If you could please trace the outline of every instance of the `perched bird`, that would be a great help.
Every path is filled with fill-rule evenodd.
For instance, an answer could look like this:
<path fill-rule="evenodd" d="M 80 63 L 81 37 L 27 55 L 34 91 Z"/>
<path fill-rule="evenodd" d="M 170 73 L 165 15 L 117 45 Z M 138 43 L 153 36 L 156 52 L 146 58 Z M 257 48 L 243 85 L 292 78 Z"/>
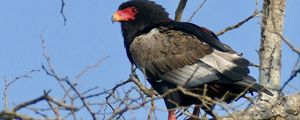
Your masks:
<path fill-rule="evenodd" d="M 250 65 L 249 61 L 242 57 L 228 46 L 219 41 L 216 35 L 207 29 L 188 22 L 176 22 L 169 18 L 168 14 L 162 6 L 148 0 L 130 0 L 121 4 L 117 12 L 113 15 L 112 20 L 121 23 L 121 28 L 124 39 L 124 43 L 129 60 L 143 72 L 147 80 L 156 91 L 160 94 L 166 93 L 171 89 L 179 87 L 183 88 L 196 95 L 205 95 L 213 100 L 222 100 L 228 103 L 239 98 L 249 92 L 263 92 L 272 95 L 269 91 L 262 86 L 256 83 L 254 78 L 248 75 L 249 71 L 248 66 Z M 175 109 L 182 106 L 199 105 L 209 114 L 213 115 L 211 111 L 215 103 L 208 102 L 203 105 L 203 100 L 198 97 L 189 95 L 181 91 L 176 91 L 168 94 L 164 97 L 165 104 L 169 111 L 168 120 L 176 120 Z"/>

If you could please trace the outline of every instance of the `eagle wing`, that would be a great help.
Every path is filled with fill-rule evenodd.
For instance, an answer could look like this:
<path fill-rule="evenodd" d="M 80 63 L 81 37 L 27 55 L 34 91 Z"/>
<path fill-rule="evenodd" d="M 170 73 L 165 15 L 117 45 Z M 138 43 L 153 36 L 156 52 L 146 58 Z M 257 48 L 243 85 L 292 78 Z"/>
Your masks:
<path fill-rule="evenodd" d="M 223 83 L 228 83 L 242 79 L 250 73 L 248 68 L 249 62 L 231 50 L 231 49 L 224 45 L 216 39 L 215 43 L 208 42 L 207 37 L 215 37 L 207 33 L 200 32 L 202 35 L 195 33 L 188 32 L 188 30 L 180 30 L 173 26 L 170 27 L 162 25 L 158 27 L 156 26 L 150 30 L 136 36 L 131 44 L 129 49 L 132 57 L 136 65 L 149 77 L 153 79 L 161 79 L 180 86 L 192 87 L 215 81 Z M 221 45 L 221 47 L 216 47 Z"/>

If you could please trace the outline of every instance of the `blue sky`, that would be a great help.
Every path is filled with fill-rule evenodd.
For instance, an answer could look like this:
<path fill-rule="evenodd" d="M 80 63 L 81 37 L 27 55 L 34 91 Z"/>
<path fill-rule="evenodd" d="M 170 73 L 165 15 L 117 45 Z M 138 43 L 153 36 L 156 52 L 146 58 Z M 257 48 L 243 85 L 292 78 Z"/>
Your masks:
<path fill-rule="evenodd" d="M 65 26 L 60 12 L 60 0 L 28 0 L 24 1 L 14 0 L 1 0 L 0 3 L 0 62 L 0 92 L 2 97 L 4 82 L 4 77 L 10 80 L 33 69 L 41 69 L 41 64 L 46 63 L 42 55 L 42 51 L 40 35 L 43 35 L 47 45 L 49 55 L 52 59 L 53 65 L 57 73 L 62 76 L 67 76 L 72 79 L 87 65 L 95 63 L 100 59 L 107 56 L 111 56 L 103 62 L 99 68 L 91 70 L 81 78 L 79 88 L 83 91 L 93 87 L 98 86 L 102 89 L 107 89 L 111 88 L 122 80 L 126 80 L 130 72 L 130 65 L 127 59 L 123 45 L 123 39 L 121 35 L 120 27 L 119 23 L 111 24 L 111 16 L 124 0 L 87 0 L 83 1 L 77 0 L 66 0 L 65 13 L 68 20 Z M 198 25 L 206 27 L 215 32 L 217 32 L 230 25 L 232 25 L 252 14 L 255 7 L 255 0 L 208 0 L 202 9 L 197 13 L 192 22 Z M 22 79 L 18 81 L 9 88 L 9 106 L 10 108 L 19 103 L 36 97 L 41 95 L 44 90 L 52 89 L 51 96 L 60 96 L 62 93 L 56 81 L 41 71 L 31 75 L 32 79 Z M 255 51 L 259 49 L 260 39 L 260 18 L 255 18 L 238 29 L 226 33 L 220 37 L 221 41 L 231 46 L 236 50 L 243 53 L 245 57 L 254 63 L 258 64 L 258 55 Z M 300 27 L 299 0 L 287 0 L 287 5 L 285 25 L 285 36 L 295 45 L 300 47 L 299 37 L 300 31 L 297 29 Z M 298 56 L 283 43 L 282 56 L 282 81 L 287 80 Z M 202 2 L 201 0 L 190 0 L 184 13 L 183 21 L 186 21 Z M 157 1 L 157 3 L 163 5 L 173 18 L 178 1 L 171 0 Z M 129 119 L 134 117 L 129 114 L 133 114 L 138 118 L 145 118 L 145 115 L 141 115 L 139 111 L 127 114 Z M 290 84 L 299 89 L 300 87 L 299 76 Z M 166 113 L 162 112 L 157 112 L 157 118 L 167 118 Z M 258 70 L 252 67 L 251 74 L 258 79 Z M 294 92 L 294 89 L 288 87 L 287 92 Z M 1 100 L 0 112 L 4 106 Z M 164 108 L 163 104 L 159 101 L 160 108 Z M 27 111 L 21 111 L 26 114 L 33 114 Z M 103 99 L 99 98 L 100 102 Z"/>

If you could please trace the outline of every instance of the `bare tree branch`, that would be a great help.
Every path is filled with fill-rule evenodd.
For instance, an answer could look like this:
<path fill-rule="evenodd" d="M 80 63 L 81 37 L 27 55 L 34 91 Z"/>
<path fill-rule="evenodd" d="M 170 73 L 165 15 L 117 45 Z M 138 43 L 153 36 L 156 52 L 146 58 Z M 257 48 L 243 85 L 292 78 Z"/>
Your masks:
<path fill-rule="evenodd" d="M 208 0 L 203 0 L 203 1 L 200 6 L 196 9 L 188 20 L 188 22 L 191 22 L 192 18 L 196 15 L 197 11 L 198 13 L 199 11 L 203 6 L 206 2 Z"/>
<path fill-rule="evenodd" d="M 25 108 L 30 110 L 34 112 L 36 114 L 43 117 L 44 119 L 48 120 L 49 119 L 47 115 L 41 112 L 37 109 L 27 106 L 26 108 L 25 106 Z"/>
<path fill-rule="evenodd" d="M 45 100 L 46 97 L 44 96 L 49 96 L 47 95 L 51 92 L 49 91 L 45 92 L 43 92 L 45 93 L 41 96 L 37 98 L 24 102 L 14 107 L 12 111 L 15 112 L 21 109 L 26 107 L 27 106 L 38 103 L 39 102 L 43 100 Z"/>
<path fill-rule="evenodd" d="M 132 80 L 130 79 L 127 80 L 122 82 L 114 86 L 111 90 L 112 92 L 106 97 L 106 101 L 108 99 L 113 95 L 117 88 L 118 88 L 130 82 L 132 82 Z M 92 95 L 85 97 L 87 98 L 100 95 L 101 94 L 103 94 L 103 92 L 100 93 Z"/>
<path fill-rule="evenodd" d="M 184 10 L 186 6 L 188 0 L 180 0 L 180 1 L 176 10 L 175 15 L 175 21 L 180 21 Z"/>
<path fill-rule="evenodd" d="M 14 113 L 8 112 L 2 111 L 4 112 L 0 112 L 0 120 L 37 120 L 35 119 L 34 118 L 23 115 L 21 115 Z"/>
<path fill-rule="evenodd" d="M 72 106 L 74 106 L 73 104 L 75 99 L 77 98 L 81 101 L 83 106 L 88 112 L 94 120 L 96 119 L 96 113 L 92 111 L 92 110 L 85 98 L 87 98 L 82 95 L 85 94 L 92 90 L 88 89 L 90 90 L 83 92 L 85 93 L 80 93 L 80 92 L 76 87 L 77 83 L 73 83 L 66 77 L 62 78 L 57 75 L 52 66 L 51 62 L 51 58 L 48 56 L 45 42 L 41 34 L 41 38 L 43 49 L 43 55 L 45 58 L 47 62 L 48 69 L 43 65 L 42 64 L 42 68 L 46 73 L 46 74 L 52 77 L 57 80 L 59 84 L 63 89 L 65 94 L 69 97 L 70 101 L 72 104 Z M 80 77 L 91 69 L 98 67 L 107 57 L 105 57 L 97 62 L 96 64 L 90 65 L 89 65 L 85 68 L 77 75 L 75 77 L 74 81 L 77 81 Z M 80 109 L 73 109 L 69 111 L 72 112 L 68 115 L 72 115 L 74 119 L 75 118 L 76 118 L 75 112 Z M 73 96 L 71 96 L 68 92 L 72 90 L 74 92 L 77 97 Z M 68 87 L 63 84 L 67 84 L 70 89 L 68 90 L 65 88 Z M 89 96 L 89 98 L 93 97 L 97 97 L 95 95 L 93 96 Z M 63 98 L 62 102 L 65 101 Z M 56 110 L 51 110 L 54 111 Z"/>
<path fill-rule="evenodd" d="M 22 78 L 31 78 L 29 75 L 35 72 L 40 72 L 40 70 L 32 70 L 28 72 L 23 75 L 17 77 L 13 80 L 7 84 L 8 87 L 14 83 L 16 81 Z"/>
<path fill-rule="evenodd" d="M 82 76 L 83 75 L 90 70 L 96 68 L 98 68 L 103 62 L 104 61 L 110 57 L 108 56 L 105 57 L 99 60 L 94 64 L 86 66 L 78 75 L 77 74 L 74 80 L 71 81 L 73 82 L 77 82 Z"/>
<path fill-rule="evenodd" d="M 65 4 L 65 0 L 61 0 L 61 5 L 60 14 L 62 15 L 63 19 L 64 25 L 66 25 L 67 19 L 64 12 Z"/>
<path fill-rule="evenodd" d="M 7 111 L 8 97 L 7 92 L 10 86 L 18 80 L 22 79 L 23 78 L 31 78 L 31 76 L 28 76 L 31 74 L 35 72 L 39 72 L 41 70 L 32 70 L 20 76 L 16 77 L 16 78 L 9 82 L 6 78 L 7 77 L 2 78 L 4 79 L 4 88 L 3 97 L 4 107 L 4 111 Z"/>
<path fill-rule="evenodd" d="M 154 97 L 155 97 L 154 94 L 151 96 L 151 106 L 150 110 L 148 114 L 148 120 L 153 120 L 153 114 L 155 111 L 156 107 Z"/>
<path fill-rule="evenodd" d="M 134 73 L 130 74 L 130 77 L 129 77 L 133 82 L 134 83 L 139 87 L 141 91 L 144 91 L 142 92 L 148 96 L 152 96 L 153 94 L 158 95 L 156 92 L 153 91 L 155 90 L 149 89 L 143 85 L 137 77 L 138 76 Z"/>
<path fill-rule="evenodd" d="M 85 100 L 84 98 L 80 93 L 71 82 L 67 79 L 65 81 L 72 89 L 77 95 L 80 99 L 84 106 L 92 117 L 94 119 L 92 120 L 96 120 L 96 115 L 92 110 Z"/>
<path fill-rule="evenodd" d="M 260 13 L 262 12 L 260 11 L 261 12 L 255 11 L 254 11 L 252 15 L 251 15 L 245 19 L 241 21 L 234 25 L 227 27 L 224 29 L 216 33 L 217 36 L 223 35 L 225 33 L 231 30 L 238 28 L 250 20 L 255 17 Z"/>
<path fill-rule="evenodd" d="M 236 24 L 228 27 L 224 29 L 217 33 L 215 34 L 218 36 L 222 35 L 227 32 L 234 29 L 238 28 L 247 22 L 255 17 L 260 13 L 261 13 L 263 12 L 258 10 L 259 5 L 258 4 L 258 0 L 255 0 L 256 4 L 255 2 L 256 5 L 254 6 L 256 6 L 254 11 L 251 16 L 250 16 Z"/>
<path fill-rule="evenodd" d="M 21 109 L 26 107 L 37 103 L 44 100 L 48 101 L 62 107 L 67 110 L 77 110 L 78 108 L 73 107 L 66 104 L 58 101 L 49 96 L 49 93 L 52 91 L 44 91 L 44 94 L 41 96 L 36 98 L 22 103 L 14 107 L 12 111 L 15 112 Z"/>
<path fill-rule="evenodd" d="M 289 83 L 296 77 L 299 72 L 300 74 L 300 57 L 299 55 L 296 63 L 294 66 L 294 70 L 293 68 L 292 73 L 290 77 L 283 85 L 280 90 L 281 93 L 283 90 L 288 84 Z"/>
<path fill-rule="evenodd" d="M 46 73 L 48 75 L 56 79 L 61 88 L 63 89 L 65 93 L 68 93 L 66 88 L 63 84 L 62 81 L 66 78 L 62 78 L 57 75 L 53 68 L 51 61 L 51 59 L 48 54 L 46 46 L 46 43 L 44 39 L 42 34 L 41 33 L 40 37 L 42 45 L 43 52 L 42 54 L 44 58 L 45 58 L 47 63 L 48 69 L 42 64 L 42 68 Z M 70 96 L 69 93 L 68 95 Z"/>
<path fill-rule="evenodd" d="M 8 86 L 8 82 L 6 78 L 4 76 L 3 80 L 4 78 L 4 86 L 3 99 L 4 107 L 4 111 L 7 111 L 8 109 L 8 99 L 7 94 Z"/>
<path fill-rule="evenodd" d="M 264 0 L 262 14 L 261 35 L 260 53 L 259 60 L 260 60 L 259 79 L 260 84 L 269 89 L 274 90 L 275 94 L 280 91 L 281 61 L 281 51 L 282 41 L 281 37 L 276 34 L 277 33 L 282 34 L 284 29 L 283 30 L 284 24 L 284 17 L 286 12 L 285 10 L 286 4 L 286 0 Z"/>
<path fill-rule="evenodd" d="M 275 33 L 281 37 L 281 38 L 292 50 L 293 51 L 298 54 L 298 58 L 294 66 L 294 70 L 293 68 L 292 73 L 290 77 L 283 85 L 280 90 L 281 93 L 285 87 L 286 87 L 288 83 L 292 81 L 297 75 L 299 72 L 300 74 L 300 49 L 292 44 L 288 39 L 281 34 L 277 32 Z"/>
<path fill-rule="evenodd" d="M 60 118 L 60 114 L 58 110 L 58 109 L 55 108 L 49 99 L 46 99 L 47 102 L 49 106 L 55 115 L 57 120 L 61 119 Z"/>
<path fill-rule="evenodd" d="M 109 56 L 107 56 L 97 61 L 96 63 L 91 65 L 87 65 L 83 70 L 81 70 L 79 74 L 77 74 L 74 80 L 72 80 L 73 83 L 77 83 L 78 80 L 86 73 L 91 70 L 95 68 L 98 68 L 103 62 L 105 60 L 109 58 Z M 64 97 L 65 99 L 66 95 L 67 97 L 72 88 L 69 88 L 65 94 Z M 85 94 L 84 92 L 83 94 Z"/>
<path fill-rule="evenodd" d="M 278 35 L 279 35 L 284 42 L 296 53 L 300 56 L 300 48 L 299 48 L 295 46 L 285 37 L 281 34 L 279 33 L 275 33 Z"/>

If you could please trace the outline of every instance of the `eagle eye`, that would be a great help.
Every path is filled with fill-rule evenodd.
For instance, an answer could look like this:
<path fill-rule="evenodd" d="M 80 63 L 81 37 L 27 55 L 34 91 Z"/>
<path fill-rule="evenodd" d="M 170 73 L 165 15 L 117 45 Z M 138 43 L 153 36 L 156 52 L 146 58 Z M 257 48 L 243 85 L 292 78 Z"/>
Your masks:
<path fill-rule="evenodd" d="M 131 9 L 133 13 L 137 13 L 138 11 L 139 10 L 135 7 L 132 7 Z"/>

